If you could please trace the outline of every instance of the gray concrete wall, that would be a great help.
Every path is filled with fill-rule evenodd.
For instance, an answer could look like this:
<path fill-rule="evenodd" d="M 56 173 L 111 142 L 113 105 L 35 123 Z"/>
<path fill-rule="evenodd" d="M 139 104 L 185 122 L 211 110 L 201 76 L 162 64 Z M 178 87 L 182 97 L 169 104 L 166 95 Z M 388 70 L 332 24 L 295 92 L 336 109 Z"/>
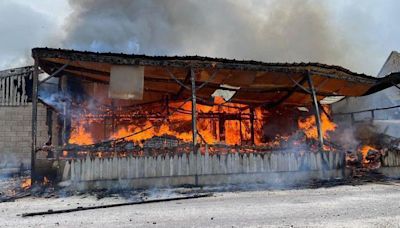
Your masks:
<path fill-rule="evenodd" d="M 19 167 L 22 162 L 25 168 L 30 167 L 31 143 L 32 107 L 30 103 L 28 105 L 11 107 L 3 106 L 0 107 L 0 169 L 7 169 L 15 167 Z M 46 117 L 47 113 L 46 108 L 43 104 L 39 103 L 38 106 L 38 145 L 44 144 L 48 139 L 48 128 L 46 124 Z"/>

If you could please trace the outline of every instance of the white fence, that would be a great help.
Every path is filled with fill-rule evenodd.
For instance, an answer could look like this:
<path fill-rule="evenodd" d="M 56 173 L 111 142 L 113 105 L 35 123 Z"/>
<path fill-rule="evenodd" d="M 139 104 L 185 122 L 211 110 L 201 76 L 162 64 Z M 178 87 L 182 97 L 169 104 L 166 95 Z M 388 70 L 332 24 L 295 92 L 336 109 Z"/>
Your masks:
<path fill-rule="evenodd" d="M 177 156 L 137 157 L 91 158 L 68 161 L 64 167 L 63 176 L 63 180 L 80 181 L 87 181 L 110 180 L 142 178 L 163 177 L 172 177 L 198 175 L 244 174 L 253 173 L 287 172 L 294 171 L 314 171 L 323 169 L 323 164 L 321 154 L 310 152 L 302 154 L 295 151 L 278 151 L 262 154 L 244 154 L 234 153 L 223 155 L 218 155 L 210 156 L 206 153 L 205 155 L 193 154 Z M 328 162 L 329 169 L 338 169 L 344 166 L 344 154 L 333 152 L 325 152 L 324 157 Z"/>

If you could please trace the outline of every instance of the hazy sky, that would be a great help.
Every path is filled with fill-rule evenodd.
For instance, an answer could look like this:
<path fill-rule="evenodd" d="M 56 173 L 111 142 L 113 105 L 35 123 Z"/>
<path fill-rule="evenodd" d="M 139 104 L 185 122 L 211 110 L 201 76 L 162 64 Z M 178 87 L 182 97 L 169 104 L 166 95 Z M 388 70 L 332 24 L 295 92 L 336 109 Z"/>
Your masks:
<path fill-rule="evenodd" d="M 400 51 L 400 1 L 396 0 L 282 0 L 251 0 L 247 1 L 233 0 L 118 0 L 112 1 L 102 0 L 0 0 L 0 28 L 2 32 L 0 36 L 0 69 L 22 66 L 31 63 L 30 49 L 34 47 L 53 47 L 120 52 L 153 54 L 205 55 L 229 58 L 287 62 L 316 61 L 328 64 L 340 65 L 353 71 L 376 75 L 392 50 Z"/>

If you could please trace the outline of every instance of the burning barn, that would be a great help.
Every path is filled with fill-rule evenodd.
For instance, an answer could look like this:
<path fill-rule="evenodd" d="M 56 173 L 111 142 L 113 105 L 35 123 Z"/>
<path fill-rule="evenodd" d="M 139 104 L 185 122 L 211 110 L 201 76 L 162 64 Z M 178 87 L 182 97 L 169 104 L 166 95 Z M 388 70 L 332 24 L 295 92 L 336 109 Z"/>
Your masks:
<path fill-rule="evenodd" d="M 310 178 L 321 178 L 342 177 L 344 173 L 346 148 L 334 139 L 339 138 L 335 132 L 336 127 L 330 109 L 330 103 L 342 97 L 367 95 L 389 87 L 398 81 L 397 77 L 376 78 L 352 72 L 341 67 L 314 63 L 267 63 L 252 61 L 243 61 L 193 56 L 182 57 L 174 56 L 166 57 L 86 52 L 58 49 L 36 48 L 31 51 L 35 62 L 33 73 L 32 105 L 33 121 L 32 176 L 38 178 L 52 172 L 58 181 L 66 181 L 80 187 L 113 186 L 117 183 L 134 187 L 192 184 L 197 185 L 227 183 L 260 182 L 275 182 L 292 183 Z M 37 105 L 39 99 L 55 113 L 53 120 L 48 122 L 50 131 L 46 145 L 37 144 Z M 58 81 L 58 91 L 43 90 L 39 85 L 50 79 Z M 400 162 L 397 152 L 390 155 L 390 165 L 399 166 Z M 40 81 L 37 77 L 40 69 L 51 76 Z"/>

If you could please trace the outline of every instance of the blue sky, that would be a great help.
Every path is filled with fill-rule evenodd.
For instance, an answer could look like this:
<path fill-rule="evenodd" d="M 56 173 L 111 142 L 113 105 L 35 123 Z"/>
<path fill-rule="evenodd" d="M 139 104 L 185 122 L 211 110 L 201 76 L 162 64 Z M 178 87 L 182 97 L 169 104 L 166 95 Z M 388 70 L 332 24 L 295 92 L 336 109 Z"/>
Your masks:
<path fill-rule="evenodd" d="M 173 20 L 175 15 L 169 15 L 174 9 L 161 10 L 156 6 L 161 2 L 153 1 L 145 2 L 146 9 L 151 9 L 152 17 L 132 15 L 121 6 L 114 9 L 104 9 L 99 1 L 87 0 L 78 1 L 74 0 L 0 0 L 0 28 L 2 32 L 0 39 L 0 69 L 20 66 L 31 63 L 30 49 L 39 46 L 85 49 L 102 51 L 135 52 L 154 54 L 204 55 L 242 59 L 252 59 L 266 61 L 296 62 L 305 61 L 316 61 L 328 64 L 340 65 L 354 71 L 373 75 L 377 73 L 392 50 L 400 51 L 400 0 L 334 0 L 328 1 L 304 0 L 280 1 L 278 10 L 277 1 L 252 0 L 248 1 L 221 0 L 217 1 L 209 1 L 208 5 L 188 0 L 189 6 L 199 10 L 199 17 L 206 20 L 199 22 L 195 20 L 185 23 L 168 24 L 165 18 Z M 282 27 L 293 26 L 289 31 L 284 28 L 271 28 L 272 33 L 268 33 L 268 27 L 280 22 L 279 17 L 286 12 L 285 4 L 306 5 L 297 12 L 294 6 L 289 13 L 295 13 L 299 21 L 287 19 L 287 24 L 282 23 Z M 117 0 L 113 4 L 128 4 L 135 9 L 145 4 L 140 0 L 135 1 Z M 205 24 L 199 33 L 192 31 L 191 24 L 202 27 L 198 23 Z M 319 29 L 324 30 L 324 34 L 313 40 L 312 32 L 319 33 Z M 169 35 L 169 30 L 182 32 L 185 36 Z M 214 35 L 224 27 L 228 27 L 224 35 Z M 316 26 L 307 30 L 301 29 L 303 23 L 313 24 L 305 27 Z M 229 7 L 237 14 L 229 18 Z M 162 1 L 160 8 L 173 6 Z M 206 30 L 205 39 L 197 37 Z M 169 42 L 154 38 L 161 35 Z M 281 38 L 277 38 L 272 34 L 284 34 Z M 124 34 L 129 38 L 119 40 Z M 307 7 L 312 7 L 316 7 L 309 12 Z M 175 18 L 184 18 L 189 13 Z M 324 21 L 316 23 L 315 18 Z M 257 38 L 251 37 L 252 31 Z M 101 25 L 95 24 L 101 19 Z M 317 52 L 324 48 L 324 53 Z M 282 37 L 288 40 L 281 42 Z M 235 11 L 243 9 L 243 13 Z M 312 19 L 302 18 L 303 15 Z M 214 30 L 207 29 L 215 26 Z M 226 21 L 221 17 L 228 17 Z M 319 43 L 319 38 L 324 39 Z"/>

